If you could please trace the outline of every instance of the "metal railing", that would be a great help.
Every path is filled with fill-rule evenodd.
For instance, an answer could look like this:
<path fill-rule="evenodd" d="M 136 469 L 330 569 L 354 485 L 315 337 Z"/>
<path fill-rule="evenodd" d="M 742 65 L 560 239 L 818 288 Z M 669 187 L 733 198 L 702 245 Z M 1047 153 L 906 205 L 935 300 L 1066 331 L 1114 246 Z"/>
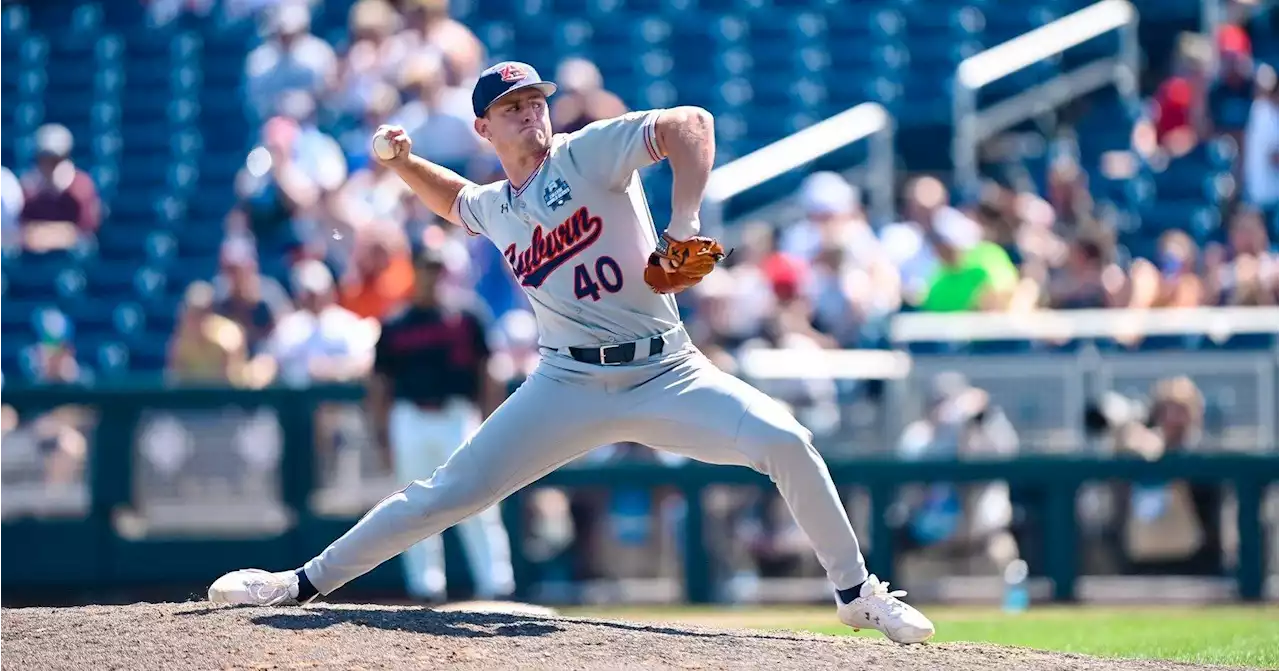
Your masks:
<path fill-rule="evenodd" d="M 865 187 L 869 193 L 871 215 L 876 218 L 888 219 L 894 208 L 894 120 L 881 105 L 868 102 L 856 106 L 714 169 L 709 177 L 702 210 L 703 221 L 714 230 L 724 226 L 724 206 L 731 199 L 790 171 L 862 140 L 870 141 Z"/>
<path fill-rule="evenodd" d="M 957 183 L 963 191 L 974 191 L 978 182 L 978 149 L 983 141 L 1017 124 L 1051 110 L 1075 98 L 1112 83 L 1127 97 L 1136 100 L 1140 62 L 1140 48 L 1137 31 L 1138 13 L 1127 0 L 1104 0 L 968 58 L 958 66 L 953 87 L 953 123 L 954 131 L 952 153 Z M 1021 92 L 984 110 L 978 110 L 978 93 L 984 87 L 1037 63 L 1114 30 L 1121 30 L 1121 46 L 1117 56 L 1100 59 Z"/>

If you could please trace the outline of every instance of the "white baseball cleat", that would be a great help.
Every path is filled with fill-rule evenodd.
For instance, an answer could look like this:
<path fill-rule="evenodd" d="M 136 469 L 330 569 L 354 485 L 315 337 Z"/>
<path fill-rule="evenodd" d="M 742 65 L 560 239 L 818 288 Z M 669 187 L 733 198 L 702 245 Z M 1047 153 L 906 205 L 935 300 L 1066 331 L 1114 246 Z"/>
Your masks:
<path fill-rule="evenodd" d="M 883 633 L 892 641 L 903 644 L 922 643 L 931 638 L 935 632 L 934 624 L 920 611 L 899 599 L 907 594 L 905 590 L 888 591 L 889 582 L 882 582 L 874 575 L 870 575 L 861 587 L 859 596 L 847 604 L 841 603 L 837 596 L 838 616 L 841 622 L 858 630 L 864 628 L 875 629 Z"/>
<path fill-rule="evenodd" d="M 265 606 L 298 605 L 299 582 L 295 571 L 286 571 L 273 573 L 258 569 L 243 569 L 224 574 L 211 585 L 208 591 L 208 598 L 210 602 L 221 604 Z"/>

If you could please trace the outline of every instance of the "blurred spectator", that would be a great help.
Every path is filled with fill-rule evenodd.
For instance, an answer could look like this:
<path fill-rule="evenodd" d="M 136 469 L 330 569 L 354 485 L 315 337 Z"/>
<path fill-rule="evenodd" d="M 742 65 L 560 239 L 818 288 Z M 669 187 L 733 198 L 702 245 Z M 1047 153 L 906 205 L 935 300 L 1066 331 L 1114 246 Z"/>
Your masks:
<path fill-rule="evenodd" d="M 874 346 L 887 331 L 887 319 L 900 308 L 899 279 L 896 268 L 879 258 L 863 258 L 860 263 L 848 260 L 849 247 L 823 245 L 812 262 L 812 268 L 806 293 L 814 305 L 814 325 L 819 331 L 831 335 L 840 347 Z"/>
<path fill-rule="evenodd" d="M 989 241 L 984 241 L 951 260 L 943 260 L 939 270 L 930 283 L 928 291 L 920 305 L 921 310 L 937 312 L 972 311 L 976 310 L 999 311 L 1013 308 L 1020 284 L 1018 270 L 1002 247 Z"/>
<path fill-rule="evenodd" d="M 881 243 L 886 257 L 899 268 L 904 301 L 917 306 L 928 292 L 933 277 L 938 272 L 943 255 L 954 258 L 959 252 L 967 250 L 978 244 L 982 237 L 981 227 L 974 221 L 950 206 L 946 189 L 940 181 L 932 177 L 920 177 L 909 182 L 906 188 L 904 221 L 887 225 L 880 232 Z"/>
<path fill-rule="evenodd" d="M 394 226 L 379 224 L 367 227 L 358 233 L 352 261 L 346 275 L 342 278 L 338 301 L 341 306 L 362 318 L 381 319 L 410 299 L 414 286 L 414 273 L 407 242 L 403 234 Z"/>
<path fill-rule="evenodd" d="M 980 225 L 984 239 L 1001 247 L 1019 269 L 1024 269 L 1030 264 L 1041 264 L 1060 247 L 1061 243 L 1054 231 L 1058 223 L 1057 214 L 1050 203 L 1024 187 L 1015 187 L 992 181 L 985 185 L 976 204 L 967 208 L 966 213 Z"/>
<path fill-rule="evenodd" d="M 1205 254 L 1204 282 L 1206 286 L 1207 300 L 1219 305 L 1275 306 L 1280 300 L 1280 289 L 1277 285 L 1280 277 L 1280 261 L 1268 240 L 1268 233 L 1259 213 L 1251 208 L 1241 206 L 1230 220 L 1227 249 L 1217 244 L 1207 248 Z"/>
<path fill-rule="evenodd" d="M 1242 172 L 1245 200 L 1261 210 L 1265 224 L 1275 236 L 1279 227 L 1280 209 L 1277 204 L 1280 199 L 1280 114 L 1276 71 L 1265 66 L 1260 68 L 1257 77 L 1257 92 L 1249 111 L 1248 119 L 1242 141 Z"/>
<path fill-rule="evenodd" d="M 393 7 L 384 0 L 361 0 L 351 6 L 349 14 L 349 43 L 340 59 L 338 80 L 332 101 L 334 108 L 347 114 L 357 115 L 363 113 L 367 103 L 373 96 L 373 89 L 378 85 L 391 80 L 402 66 L 406 53 L 406 46 L 403 40 L 393 39 L 400 21 Z"/>
<path fill-rule="evenodd" d="M 246 58 L 245 71 L 246 91 L 249 103 L 259 119 L 264 119 L 278 113 L 278 105 L 282 94 L 292 91 L 303 91 L 319 99 L 335 85 L 337 76 L 337 60 L 332 47 L 324 40 L 310 33 L 311 17 L 307 3 L 301 0 L 281 0 L 265 14 L 268 37 L 264 44 L 254 49 Z"/>
<path fill-rule="evenodd" d="M 881 257 L 880 246 L 864 215 L 859 190 L 838 174 L 831 172 L 816 172 L 806 177 L 800 188 L 799 199 L 805 218 L 784 226 L 778 250 L 806 262 L 814 261 L 821 247 L 835 247 L 841 249 L 850 261 L 866 267 L 874 260 Z"/>
<path fill-rule="evenodd" d="M 1205 105 L 1208 85 L 1208 48 L 1198 36 L 1184 34 L 1178 44 L 1170 76 L 1158 87 L 1152 102 L 1150 131 L 1144 131 L 1143 147 L 1149 155 L 1157 148 L 1172 156 L 1184 155 L 1199 143 L 1208 129 Z"/>
<path fill-rule="evenodd" d="M 54 308 L 46 308 L 36 315 L 35 327 L 37 334 L 37 342 L 25 353 L 29 360 L 30 371 L 35 382 L 49 384 L 62 384 L 80 382 L 82 377 L 82 372 L 76 358 L 74 326 L 64 313 Z"/>
<path fill-rule="evenodd" d="M 219 383 L 239 385 L 245 382 L 245 367 L 248 362 L 248 350 L 243 329 L 235 322 L 214 312 L 214 288 L 209 282 L 197 281 L 188 286 L 181 306 L 176 329 L 170 340 L 166 373 L 172 383 Z"/>
<path fill-rule="evenodd" d="M 57 505 L 51 506 L 52 500 L 67 495 L 73 511 L 82 514 L 84 509 L 78 502 L 88 496 L 85 486 L 85 469 L 89 444 L 86 435 L 92 431 L 96 422 L 94 411 L 82 406 L 66 405 L 44 412 L 20 416 L 13 407 L 6 405 L 0 409 L 4 447 L 4 470 L 7 501 L 3 513 L 6 520 L 32 514 L 56 514 Z M 41 501 L 30 500 L 25 494 L 38 494 Z M 32 485 L 38 485 L 38 491 L 29 490 Z"/>
<path fill-rule="evenodd" d="M 948 565 L 943 571 L 961 568 L 954 563 L 975 565 L 979 572 L 992 572 L 1018 556 L 1018 548 L 1010 530 L 1013 520 L 1013 511 L 1007 482 L 989 482 L 959 486 L 949 483 L 906 486 L 888 512 L 894 531 L 895 546 L 919 560 L 933 560 Z M 924 416 L 906 427 L 898 442 L 898 457 L 903 460 L 1012 458 L 1018 453 L 1018 435 L 1000 407 L 994 404 L 986 392 L 972 385 L 960 373 L 946 372 L 935 377 L 929 389 Z"/>
<path fill-rule="evenodd" d="M 1119 518 L 1122 530 L 1122 546 L 1129 564 L 1127 573 L 1162 575 L 1220 575 L 1223 569 L 1221 523 L 1223 496 L 1218 485 L 1174 481 L 1126 483 L 1119 485 L 1123 511 Z M 1161 379 L 1152 388 L 1150 413 L 1146 423 L 1131 423 L 1117 447 L 1122 455 L 1157 461 L 1166 455 L 1200 450 L 1204 426 L 1204 398 L 1197 386 L 1187 377 Z"/>
<path fill-rule="evenodd" d="M 286 122 L 278 129 L 271 129 L 280 133 L 272 138 L 282 140 L 282 147 L 292 150 L 292 158 L 300 163 L 315 183 L 326 193 L 338 188 L 347 175 L 347 167 L 341 152 L 341 144 L 319 127 L 318 119 L 317 98 L 307 92 L 292 91 L 281 95 L 278 118 Z"/>
<path fill-rule="evenodd" d="M 777 309 L 778 275 L 789 274 L 795 263 L 774 250 L 775 231 L 771 224 L 761 221 L 748 221 L 740 225 L 740 244 L 726 260 L 724 268 L 710 275 L 687 294 L 695 313 L 689 324 L 691 335 L 701 347 L 718 343 L 734 349 L 747 340 L 761 335 L 765 319 Z"/>
<path fill-rule="evenodd" d="M 602 75 L 594 63 L 582 58 L 570 58 L 563 61 L 559 66 L 554 80 L 559 88 L 557 94 L 551 101 L 551 120 L 555 132 L 572 133 L 595 121 L 619 116 L 628 110 L 624 102 L 615 94 L 604 89 Z"/>
<path fill-rule="evenodd" d="M 1121 306 L 1126 279 L 1123 271 L 1114 263 L 1115 245 L 1111 238 L 1100 231 L 1095 233 L 1082 232 L 1069 245 L 1061 267 L 1051 272 L 1045 291 L 1046 306 L 1052 309 L 1095 309 Z"/>
<path fill-rule="evenodd" d="M 478 76 L 484 64 L 485 53 L 484 46 L 468 27 L 450 16 L 448 0 L 401 0 L 407 30 L 401 36 L 409 45 L 410 52 L 436 50 L 443 55 L 446 85 L 469 87 Z"/>
<path fill-rule="evenodd" d="M 70 247 L 83 235 L 92 235 L 101 223 L 101 200 L 91 176 L 76 166 L 70 158 L 74 140 L 70 131 L 64 126 L 57 124 L 46 124 L 36 131 L 36 167 L 22 178 L 23 205 L 19 216 L 25 247 L 35 251 Z"/>
<path fill-rule="evenodd" d="M 237 178 L 237 192 L 241 208 L 247 216 L 249 228 L 265 252 L 277 253 L 288 243 L 300 237 L 305 239 L 316 234 L 314 229 L 324 197 L 341 186 L 347 176 L 346 161 L 339 143 L 316 127 L 314 119 L 314 100 L 306 94 L 298 93 L 285 97 L 285 107 L 290 116 L 277 116 L 268 120 L 261 130 L 261 146 L 252 151 Z"/>
<path fill-rule="evenodd" d="M 890 256 L 898 261 L 907 287 L 913 289 L 920 309 L 937 312 L 1007 309 L 1013 303 L 1020 285 L 1019 272 L 1006 251 L 990 239 L 993 228 L 986 229 L 948 204 L 948 194 L 941 182 L 929 176 L 913 181 L 908 192 L 907 213 L 910 223 L 889 225 L 882 235 Z"/>
<path fill-rule="evenodd" d="M 379 81 L 371 85 L 365 98 L 363 108 L 359 110 L 358 122 L 352 128 L 341 134 L 339 142 L 344 153 L 346 164 L 350 170 L 356 170 L 375 162 L 371 160 L 371 139 L 378 127 L 389 122 L 400 103 L 399 92 L 391 85 L 383 81 Z"/>
<path fill-rule="evenodd" d="M 1203 304 L 1206 297 L 1203 283 L 1199 274 L 1199 250 L 1194 240 L 1187 233 L 1177 230 L 1169 230 L 1159 237 L 1155 262 L 1137 258 L 1131 266 L 1132 293 L 1130 299 L 1130 307 L 1193 307 Z"/>
<path fill-rule="evenodd" d="M 6 249 L 20 243 L 20 216 L 24 206 L 24 197 L 21 183 L 9 168 L 0 166 L 0 236 L 0 241 Z"/>
<path fill-rule="evenodd" d="M 474 114 L 469 103 L 469 93 L 447 83 L 444 62 L 436 52 L 423 52 L 408 60 L 398 83 L 411 99 L 394 117 L 394 123 L 402 126 L 414 142 L 414 151 L 428 159 L 464 173 L 468 162 L 479 153 L 486 150 L 486 144 L 474 129 Z"/>
<path fill-rule="evenodd" d="M 275 363 L 278 372 L 277 379 L 289 386 L 305 386 L 311 383 L 349 381 L 364 377 L 370 371 L 377 334 L 376 321 L 363 319 L 337 304 L 334 279 L 328 268 L 318 261 L 309 260 L 296 265 L 292 272 L 293 292 L 297 299 L 299 309 L 280 319 L 262 353 Z"/>
<path fill-rule="evenodd" d="M 232 238 L 223 244 L 220 261 L 221 271 L 214 281 L 213 311 L 229 319 L 242 329 L 250 356 L 258 353 L 262 345 L 280 320 L 292 311 L 292 304 L 285 289 L 275 279 L 262 275 L 259 271 L 257 256 L 252 244 L 242 238 Z"/>
<path fill-rule="evenodd" d="M 1091 221 L 1094 203 L 1089 188 L 1089 177 L 1073 156 L 1063 155 L 1056 158 L 1051 164 L 1048 179 L 1046 199 L 1056 217 L 1058 223 L 1067 228 L 1072 228 Z"/>
<path fill-rule="evenodd" d="M 1239 144 L 1242 132 L 1247 124 L 1250 106 L 1255 95 L 1254 67 L 1246 32 L 1238 26 L 1229 25 L 1223 27 L 1219 34 L 1218 73 L 1208 93 L 1208 112 L 1215 133 L 1229 135 Z"/>
<path fill-rule="evenodd" d="M 351 177 L 340 187 L 331 202 L 330 215 L 334 221 L 335 227 L 344 239 L 349 235 L 358 241 L 362 231 L 385 222 L 400 223 L 407 221 L 405 201 L 410 198 L 417 200 L 413 193 L 395 172 L 376 161 L 372 161 L 352 173 Z"/>

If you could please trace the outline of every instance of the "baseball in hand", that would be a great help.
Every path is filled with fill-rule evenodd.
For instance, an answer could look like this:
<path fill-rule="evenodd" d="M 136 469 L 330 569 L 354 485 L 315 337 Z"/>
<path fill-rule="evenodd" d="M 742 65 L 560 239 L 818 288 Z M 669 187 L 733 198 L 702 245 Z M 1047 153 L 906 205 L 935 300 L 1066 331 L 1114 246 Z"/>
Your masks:
<path fill-rule="evenodd" d="M 396 156 L 396 152 L 391 142 L 385 134 L 376 134 L 373 140 L 373 150 L 379 159 L 386 160 L 393 160 Z"/>
<path fill-rule="evenodd" d="M 396 126 L 382 126 L 375 132 L 372 143 L 373 152 L 380 160 L 391 161 L 409 151 L 409 140 L 403 129 Z"/>

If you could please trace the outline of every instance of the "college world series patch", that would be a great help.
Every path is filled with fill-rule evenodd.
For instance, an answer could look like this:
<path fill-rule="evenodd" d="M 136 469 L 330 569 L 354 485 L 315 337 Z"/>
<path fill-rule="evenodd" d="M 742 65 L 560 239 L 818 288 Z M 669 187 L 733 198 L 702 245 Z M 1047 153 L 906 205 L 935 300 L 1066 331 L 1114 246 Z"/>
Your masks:
<path fill-rule="evenodd" d="M 562 178 L 557 178 L 544 188 L 543 196 L 545 205 L 554 211 L 571 200 L 571 193 L 569 185 Z"/>

